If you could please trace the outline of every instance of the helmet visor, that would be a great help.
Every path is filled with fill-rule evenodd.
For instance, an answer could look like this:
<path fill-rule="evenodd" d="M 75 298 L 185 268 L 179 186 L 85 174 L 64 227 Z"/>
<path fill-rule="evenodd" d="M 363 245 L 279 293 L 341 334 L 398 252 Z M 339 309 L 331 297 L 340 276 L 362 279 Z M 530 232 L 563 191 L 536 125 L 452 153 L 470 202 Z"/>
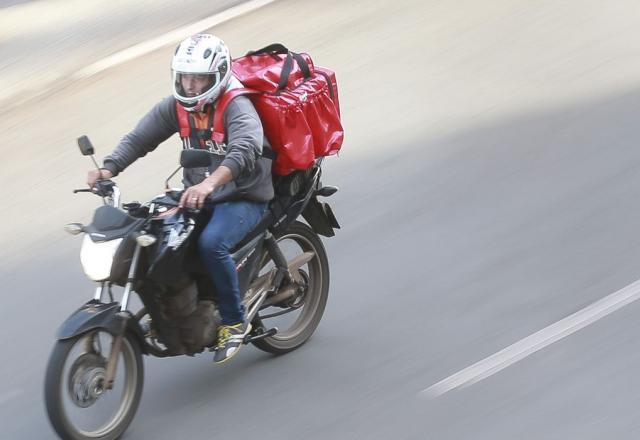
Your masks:
<path fill-rule="evenodd" d="M 185 102 L 195 102 L 207 95 L 208 92 L 220 84 L 220 75 L 218 72 L 206 73 L 190 73 L 174 72 L 174 88 L 177 93 Z"/>

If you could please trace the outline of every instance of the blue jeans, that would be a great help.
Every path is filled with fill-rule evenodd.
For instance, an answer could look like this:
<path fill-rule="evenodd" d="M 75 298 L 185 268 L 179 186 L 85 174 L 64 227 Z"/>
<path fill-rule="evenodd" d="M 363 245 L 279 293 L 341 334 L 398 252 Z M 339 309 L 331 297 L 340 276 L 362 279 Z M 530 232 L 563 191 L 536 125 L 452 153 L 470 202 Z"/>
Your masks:
<path fill-rule="evenodd" d="M 241 303 L 241 297 L 235 264 L 229 252 L 259 221 L 266 210 L 267 202 L 238 201 L 215 204 L 213 215 L 199 237 L 198 243 L 199 255 L 216 288 L 218 301 L 218 308 L 224 325 L 233 325 L 244 321 L 244 307 Z"/>

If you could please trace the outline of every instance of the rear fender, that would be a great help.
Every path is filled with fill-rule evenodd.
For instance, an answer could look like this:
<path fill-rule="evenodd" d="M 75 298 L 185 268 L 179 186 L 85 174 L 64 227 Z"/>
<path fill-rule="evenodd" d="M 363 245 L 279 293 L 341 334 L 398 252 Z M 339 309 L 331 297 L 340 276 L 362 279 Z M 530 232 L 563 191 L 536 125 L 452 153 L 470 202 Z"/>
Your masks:
<path fill-rule="evenodd" d="M 317 197 L 313 197 L 309 201 L 302 213 L 304 218 L 316 233 L 327 237 L 331 237 L 335 235 L 334 229 L 339 229 L 340 226 L 328 203 L 318 201 Z"/>
<path fill-rule="evenodd" d="M 56 336 L 57 340 L 63 340 L 70 339 L 96 329 L 102 329 L 114 335 L 118 334 L 120 330 L 120 320 L 122 319 L 118 314 L 121 305 L 117 302 L 105 303 L 95 300 L 90 300 L 68 317 L 58 330 Z M 145 337 L 140 327 L 135 320 L 129 319 L 127 322 L 127 330 L 136 338 L 143 353 L 147 353 Z"/>

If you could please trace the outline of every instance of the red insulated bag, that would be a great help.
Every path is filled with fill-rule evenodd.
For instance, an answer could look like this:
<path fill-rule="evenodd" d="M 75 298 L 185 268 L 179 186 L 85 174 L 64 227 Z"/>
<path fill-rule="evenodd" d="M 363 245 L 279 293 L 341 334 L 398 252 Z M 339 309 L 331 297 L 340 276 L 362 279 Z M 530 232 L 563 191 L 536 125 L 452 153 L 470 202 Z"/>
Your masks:
<path fill-rule="evenodd" d="M 234 97 L 241 95 L 249 95 L 261 119 L 265 134 L 277 156 L 273 165 L 273 172 L 279 175 L 285 175 L 297 169 L 306 169 L 313 165 L 316 158 L 337 153 L 342 145 L 344 133 L 340 120 L 337 85 L 334 72 L 325 68 L 315 67 L 308 54 L 293 53 L 281 44 L 274 44 L 232 61 L 232 71 L 246 88 L 229 90 L 224 94 L 219 103 L 215 114 L 213 140 L 220 142 L 224 142 L 224 130 L 223 117 L 225 108 Z"/>

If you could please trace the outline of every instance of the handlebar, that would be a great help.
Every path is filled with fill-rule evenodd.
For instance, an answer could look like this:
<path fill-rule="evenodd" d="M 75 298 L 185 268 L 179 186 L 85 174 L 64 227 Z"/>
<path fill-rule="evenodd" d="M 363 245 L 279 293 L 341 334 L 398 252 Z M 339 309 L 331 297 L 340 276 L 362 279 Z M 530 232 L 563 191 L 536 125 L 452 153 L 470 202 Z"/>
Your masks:
<path fill-rule="evenodd" d="M 112 198 L 113 206 L 119 207 L 120 192 L 115 182 L 108 180 L 98 180 L 95 186 L 91 188 L 74 189 L 72 193 L 92 193 L 104 198 L 108 197 Z M 155 204 L 173 207 L 177 207 L 185 190 L 168 190 L 162 196 L 156 197 L 151 201 Z M 133 210 L 132 214 L 145 216 L 148 212 L 148 207 L 143 207 L 140 203 L 132 203 L 126 204 L 122 207 L 127 210 Z M 185 208 L 186 211 L 193 212 L 199 212 L 199 210 L 189 208 Z M 142 214 L 144 210 L 144 215 Z"/>
<path fill-rule="evenodd" d="M 87 192 L 95 194 L 103 198 L 110 198 L 113 206 L 119 206 L 120 200 L 120 192 L 115 182 L 114 181 L 107 179 L 96 181 L 96 185 L 91 188 L 75 189 L 74 188 L 73 193 L 80 193 Z"/>
<path fill-rule="evenodd" d="M 167 190 L 164 194 L 153 199 L 152 203 L 159 205 L 173 207 L 178 207 L 181 198 L 185 190 Z M 201 210 L 187 207 L 184 207 L 183 210 L 188 212 L 195 213 L 201 212 L 199 211 Z"/>
<path fill-rule="evenodd" d="M 168 190 L 164 194 L 153 199 L 153 203 L 161 205 L 170 206 L 178 206 L 180 200 L 184 191 L 182 190 Z"/>
<path fill-rule="evenodd" d="M 117 188 L 116 184 L 111 180 L 106 179 L 102 180 L 97 180 L 94 186 L 90 188 L 76 189 L 75 188 L 72 193 L 89 192 L 93 193 L 102 197 L 108 197 L 113 195 L 115 187 Z"/>

